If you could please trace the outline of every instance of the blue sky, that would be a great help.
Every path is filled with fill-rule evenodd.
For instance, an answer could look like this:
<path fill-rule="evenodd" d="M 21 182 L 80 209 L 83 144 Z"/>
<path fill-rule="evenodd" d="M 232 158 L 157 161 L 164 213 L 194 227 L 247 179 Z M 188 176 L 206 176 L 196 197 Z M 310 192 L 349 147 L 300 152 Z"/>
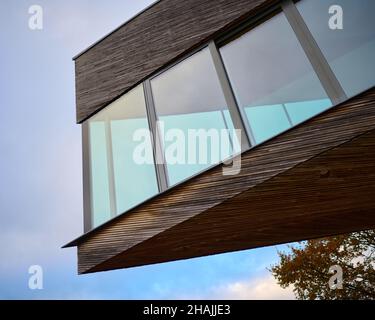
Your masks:
<path fill-rule="evenodd" d="M 286 246 L 272 247 L 110 272 L 78 276 L 76 270 L 76 249 L 61 249 L 61 246 L 82 233 L 81 140 L 80 126 L 75 123 L 74 69 L 73 56 L 150 4 L 153 1 L 111 0 L 104 1 L 72 0 L 18 1 L 2 0 L 0 4 L 0 120 L 0 258 L 0 299 L 149 299 L 196 298 L 293 298 L 292 290 L 282 290 L 275 283 L 266 268 L 277 261 L 277 249 L 282 250 Z M 28 267 L 35 264 L 44 267 L 44 290 L 30 290 L 28 286 Z M 44 11 L 44 28 L 40 32 L 28 29 L 29 7 L 35 4 L 41 5 Z"/>

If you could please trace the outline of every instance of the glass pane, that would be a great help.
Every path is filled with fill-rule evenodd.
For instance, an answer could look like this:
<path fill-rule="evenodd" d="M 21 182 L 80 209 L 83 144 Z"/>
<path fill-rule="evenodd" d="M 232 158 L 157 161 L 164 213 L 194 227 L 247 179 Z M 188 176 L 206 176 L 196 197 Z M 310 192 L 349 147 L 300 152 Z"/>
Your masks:
<path fill-rule="evenodd" d="M 230 43 L 222 47 L 220 51 L 238 103 L 244 110 L 256 143 L 260 143 L 330 107 L 332 103 L 323 89 L 295 35 L 284 15 L 281 13 L 246 33 L 241 35 Z"/>
<path fill-rule="evenodd" d="M 157 183 L 147 117 L 142 85 L 134 89 L 117 100 L 89 120 L 90 140 L 91 182 L 91 195 L 93 222 L 95 227 L 105 222 L 115 215 L 122 213 L 134 206 L 158 193 Z M 140 163 L 133 156 L 137 149 L 142 148 L 145 162 Z M 138 131 L 143 138 L 138 142 L 133 135 Z"/>
<path fill-rule="evenodd" d="M 375 51 L 375 20 L 373 16 L 375 9 L 375 0 L 303 0 L 296 5 L 322 51 L 341 84 L 348 97 L 351 97 L 375 85 L 375 65 L 374 61 Z M 334 14 L 329 14 L 329 8 L 333 5 L 339 5 L 343 10 L 343 29 L 336 29 L 332 30 L 329 26 L 329 18 L 335 19 Z"/>
<path fill-rule="evenodd" d="M 188 58 L 151 80 L 151 84 L 157 117 L 164 129 L 163 140 L 170 186 L 175 184 L 230 156 L 233 152 L 228 136 L 233 128 L 233 124 L 222 92 L 210 54 L 207 48 Z M 206 141 L 206 145 L 198 138 L 188 139 L 193 130 L 203 130 L 207 135 L 207 139 L 201 138 Z M 234 135 L 234 149 L 239 152 L 239 145 Z M 176 157 L 178 151 L 181 157 Z M 224 137 L 220 136 L 224 131 Z"/>
<path fill-rule="evenodd" d="M 90 147 L 91 155 L 90 153 L 91 167 L 91 198 L 94 227 L 110 219 L 111 215 L 109 188 L 107 162 L 108 164 L 107 156 L 105 126 L 105 122 L 90 122 L 90 139 L 91 143 Z"/>

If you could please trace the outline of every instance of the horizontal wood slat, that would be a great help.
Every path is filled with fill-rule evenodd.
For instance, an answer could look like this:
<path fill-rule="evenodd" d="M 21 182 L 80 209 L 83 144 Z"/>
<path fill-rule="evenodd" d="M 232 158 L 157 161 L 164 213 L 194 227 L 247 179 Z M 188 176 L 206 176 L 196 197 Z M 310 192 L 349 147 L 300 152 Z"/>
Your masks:
<path fill-rule="evenodd" d="M 326 152 L 287 171 L 180 224 L 92 268 L 90 272 L 101 271 L 188 258 L 291 242 L 375 228 L 375 130 Z"/>
<path fill-rule="evenodd" d="M 278 1 L 274 0 L 162 0 L 157 3 L 124 25 L 75 59 L 76 88 L 77 122 L 81 122 L 105 106 L 119 96 L 167 64 L 178 58 L 190 50 L 213 38 L 215 34 L 224 30 L 261 10 L 268 5 Z"/>
<path fill-rule="evenodd" d="M 234 176 L 222 176 L 222 165 L 214 168 L 182 184 L 126 213 L 78 241 L 78 264 L 80 273 L 151 263 L 248 248 L 348 231 L 369 226 L 369 206 L 375 206 L 368 192 L 374 193 L 374 143 L 373 133 L 364 140 L 350 141 L 375 129 L 375 88 L 316 117 L 297 127 L 243 154 L 241 174 Z M 337 215 L 339 211 L 347 224 L 338 224 Z M 281 219 L 277 209 L 280 205 L 284 211 Z M 310 228 L 301 228 L 302 223 L 310 224 Z M 308 210 L 310 204 L 315 198 L 315 205 Z M 356 192 L 355 196 L 349 198 L 349 192 Z M 329 174 L 326 180 L 317 178 Z"/>

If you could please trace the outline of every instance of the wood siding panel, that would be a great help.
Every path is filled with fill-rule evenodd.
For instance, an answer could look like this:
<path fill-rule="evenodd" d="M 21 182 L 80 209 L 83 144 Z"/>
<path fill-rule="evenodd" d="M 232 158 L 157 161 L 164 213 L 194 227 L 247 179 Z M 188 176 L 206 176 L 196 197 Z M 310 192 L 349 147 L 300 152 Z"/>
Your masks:
<path fill-rule="evenodd" d="M 291 242 L 375 228 L 375 129 L 346 143 L 319 155 L 289 170 L 178 225 L 161 233 L 150 239 L 93 268 L 90 272 L 116 269 L 188 258 Z"/>
<path fill-rule="evenodd" d="M 77 120 L 79 123 L 101 109 L 116 98 L 170 62 L 178 58 L 186 52 L 212 38 L 219 32 L 258 12 L 268 5 L 278 1 L 274 0 L 162 0 L 124 25 L 75 59 Z"/>
<path fill-rule="evenodd" d="M 242 169 L 239 175 L 223 177 L 221 165 L 214 168 L 198 176 L 139 206 L 91 233 L 78 242 L 78 261 L 80 273 L 104 269 L 103 265 L 116 261 L 115 257 L 121 257 L 123 266 L 126 266 L 126 250 L 130 251 L 148 240 L 163 239 L 162 232 L 174 232 L 172 228 L 185 222 L 191 227 L 198 224 L 194 223 L 189 224 L 188 220 L 212 212 L 219 212 L 221 217 L 226 214 L 235 215 L 237 211 L 245 214 L 248 207 L 240 207 L 241 201 L 235 201 L 238 207 L 222 205 L 237 197 L 248 198 L 251 189 L 261 188 L 261 184 L 321 154 L 346 143 L 367 132 L 375 129 L 375 88 L 343 104 L 333 108 L 297 127 L 247 152 L 242 155 Z M 272 206 L 260 207 L 259 212 L 254 212 L 254 228 L 259 231 L 252 239 L 250 232 L 248 242 L 243 242 L 243 238 L 235 239 L 236 245 L 228 246 L 223 245 L 224 251 L 251 247 L 249 240 L 258 239 L 260 245 L 275 244 L 276 239 L 282 239 L 282 228 L 293 228 L 293 223 L 297 217 L 309 224 L 315 216 L 303 209 L 295 211 L 289 218 L 278 220 L 280 237 L 273 237 L 263 222 L 278 213 L 271 209 L 276 207 L 275 202 Z M 213 219 L 215 215 L 211 214 L 203 233 L 203 240 L 211 238 L 210 230 L 220 226 L 222 221 Z M 309 175 L 314 175 L 307 166 L 304 170 L 305 177 L 299 173 L 297 183 L 300 193 L 302 181 L 310 181 Z M 295 225 L 295 240 L 307 238 L 313 235 L 310 231 L 298 231 Z M 175 233 L 180 236 L 175 239 L 177 244 L 176 251 L 181 250 L 181 242 L 187 234 Z M 223 234 L 222 238 L 217 238 L 218 243 L 225 243 L 225 237 L 233 237 L 234 231 L 229 228 L 230 232 Z M 361 214 L 368 214 L 358 210 L 358 223 L 354 223 L 346 230 L 342 227 L 342 231 L 348 231 L 353 225 L 357 228 L 361 221 Z M 199 255 L 215 252 L 210 242 L 211 251 L 206 251 L 203 243 Z M 343 217 L 348 218 L 354 213 L 343 208 Z M 185 258 L 199 254 L 192 249 L 190 253 L 186 249 Z M 323 235 L 333 228 L 327 223 L 327 229 L 321 229 Z M 288 185 L 281 187 L 275 186 L 275 194 Z M 368 165 L 365 156 L 359 166 Z M 155 248 L 164 244 L 158 241 L 154 242 Z M 273 199 L 268 194 L 264 192 L 264 199 Z M 330 219 L 329 215 L 325 218 L 320 216 L 326 223 Z M 194 230 L 187 228 L 186 232 L 194 234 Z M 293 175 L 284 181 L 290 180 L 292 186 Z M 320 165 L 311 165 L 313 171 Z M 370 149 L 368 153 L 369 158 L 373 155 Z M 262 193 L 257 192 L 257 197 L 262 197 Z M 362 191 L 367 195 L 364 189 L 355 189 Z M 219 246 L 216 252 L 222 252 Z M 127 264 L 136 265 L 134 261 Z M 355 151 L 349 156 L 354 157 Z M 151 244 L 148 249 L 153 250 Z M 346 172 L 351 171 L 346 167 Z M 168 249 L 173 251 L 173 247 Z M 173 257 L 172 253 L 168 256 Z"/>

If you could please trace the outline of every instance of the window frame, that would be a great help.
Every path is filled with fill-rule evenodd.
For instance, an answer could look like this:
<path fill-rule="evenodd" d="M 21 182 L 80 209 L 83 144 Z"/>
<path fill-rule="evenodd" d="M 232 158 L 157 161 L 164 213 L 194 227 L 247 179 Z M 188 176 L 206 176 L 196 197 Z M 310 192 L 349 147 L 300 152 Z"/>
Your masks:
<path fill-rule="evenodd" d="M 254 146 L 252 137 L 245 121 L 238 106 L 228 77 L 226 73 L 223 61 L 214 40 L 211 40 L 186 54 L 182 58 L 178 59 L 149 77 L 144 82 L 145 94 L 147 95 L 146 106 L 151 116 L 149 120 L 152 122 L 149 126 L 153 128 L 153 135 L 155 144 L 153 146 L 155 154 L 159 153 L 157 158 L 163 160 L 163 164 L 158 164 L 158 170 L 160 170 L 161 178 L 160 183 L 162 187 L 161 192 L 165 191 L 186 181 L 228 160 L 226 159 L 216 164 L 211 165 L 204 169 L 175 184 L 171 185 L 169 182 L 167 164 L 165 163 L 163 142 L 156 122 L 158 118 L 155 106 L 151 85 L 151 81 L 159 76 L 203 50 L 207 49 L 214 66 L 217 77 L 233 123 L 234 129 L 239 129 L 241 133 L 240 142 L 241 140 L 241 154 Z M 236 155 L 232 155 L 229 159 L 233 158 Z"/>
<path fill-rule="evenodd" d="M 306 56 L 307 60 L 326 94 L 331 101 L 332 105 L 327 109 L 315 114 L 314 117 L 322 113 L 347 100 L 348 98 L 343 90 L 339 81 L 324 56 L 321 50 L 303 19 L 294 2 L 305 1 L 314 1 L 312 0 L 282 0 L 270 7 L 254 17 L 248 19 L 230 31 L 220 36 L 214 40 L 220 56 L 220 48 L 230 43 L 245 34 L 253 32 L 252 30 L 278 15 L 283 14 L 292 30 L 298 43 Z M 251 127 L 248 119 L 238 102 L 233 92 L 234 99 L 241 114 L 245 127 L 252 139 L 251 149 L 256 146 L 264 143 L 286 132 L 307 121 L 312 118 L 308 118 L 296 125 L 292 125 L 287 129 L 273 135 L 259 143 L 255 143 L 255 134 L 251 131 Z M 232 85 L 226 70 L 229 85 Z M 226 68 L 223 62 L 224 69 Z"/>
<path fill-rule="evenodd" d="M 121 95 L 82 123 L 81 133 L 82 139 L 82 156 L 83 198 L 83 225 L 85 233 L 92 231 L 122 215 L 122 214 L 131 210 L 143 203 L 159 195 L 162 191 L 159 185 L 158 171 L 154 151 L 154 141 L 149 114 L 149 110 L 147 102 L 147 98 L 143 83 L 135 86 Z M 158 192 L 154 195 L 145 199 L 139 203 L 129 208 L 124 212 L 120 213 L 116 213 L 117 209 L 116 208 L 116 188 L 113 181 L 112 190 L 109 191 L 110 202 L 111 206 L 110 215 L 111 217 L 102 223 L 94 227 L 93 202 L 92 174 L 91 159 L 90 120 L 100 112 L 105 110 L 114 102 L 126 95 L 139 86 L 142 88 L 144 104 L 145 106 L 145 116 L 146 118 L 151 141 L 154 160 L 155 177 L 157 184 Z M 113 156 L 112 146 L 110 146 L 109 153 Z M 113 204 L 115 207 L 115 212 L 112 208 Z M 111 180 L 115 177 L 108 177 Z M 109 168 L 109 170 L 113 170 L 113 168 Z"/>
<path fill-rule="evenodd" d="M 284 14 L 316 75 L 323 88 L 332 102 L 332 106 L 314 115 L 314 117 L 331 109 L 348 99 L 339 81 L 333 72 L 320 48 L 295 4 L 298 0 L 281 0 L 250 17 L 236 26 L 217 35 L 174 60 L 164 67 L 150 75 L 141 82 L 136 84 L 101 109 L 102 111 L 113 102 L 139 85 L 143 86 L 144 97 L 153 151 L 156 176 L 159 192 L 155 195 L 134 206 L 103 223 L 105 224 L 111 221 L 173 188 L 223 163 L 222 161 L 207 168 L 170 187 L 168 179 L 167 165 L 164 160 L 163 143 L 157 125 L 157 116 L 150 83 L 152 79 L 156 77 L 205 48 L 209 50 L 222 91 L 235 128 L 241 130 L 241 154 L 259 145 L 255 143 L 255 139 L 246 116 L 238 104 L 220 53 L 219 48 L 235 39 L 244 32 L 249 32 L 258 25 L 262 24 L 275 15 L 282 13 Z M 91 187 L 90 142 L 88 122 L 93 115 L 82 123 L 83 194 L 84 228 L 85 234 L 100 227 L 93 227 Z M 260 145 L 302 124 L 311 119 L 311 117 L 271 137 L 260 143 Z"/>

